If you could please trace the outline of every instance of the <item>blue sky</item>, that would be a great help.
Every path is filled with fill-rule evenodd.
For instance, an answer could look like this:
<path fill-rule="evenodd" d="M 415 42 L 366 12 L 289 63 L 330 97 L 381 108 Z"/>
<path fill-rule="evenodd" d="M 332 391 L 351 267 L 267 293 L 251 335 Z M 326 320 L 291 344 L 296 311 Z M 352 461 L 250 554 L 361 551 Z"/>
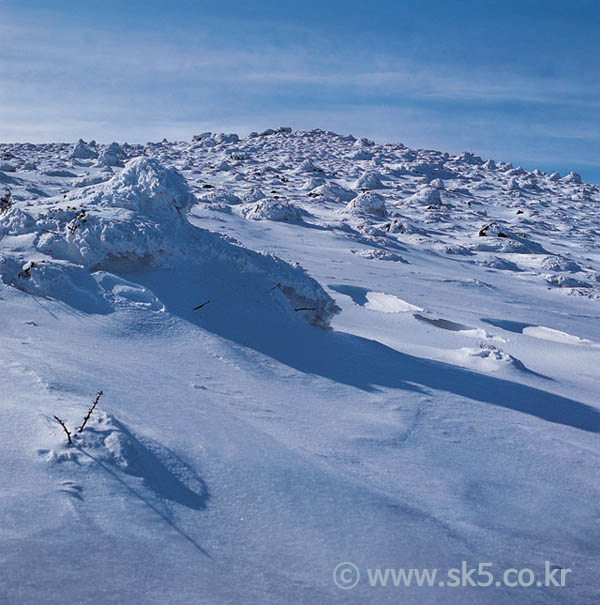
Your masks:
<path fill-rule="evenodd" d="M 306 0 L 302 2 L 275 1 L 133 0 L 0 0 L 0 141 L 37 141 L 89 139 L 140 142 L 159 139 L 187 139 L 203 129 L 244 133 L 280 125 L 324 129 L 452 152 L 471 150 L 487 158 L 502 159 L 531 168 L 580 172 L 587 181 L 600 182 L 600 2 L 593 0 L 497 1 Z"/>

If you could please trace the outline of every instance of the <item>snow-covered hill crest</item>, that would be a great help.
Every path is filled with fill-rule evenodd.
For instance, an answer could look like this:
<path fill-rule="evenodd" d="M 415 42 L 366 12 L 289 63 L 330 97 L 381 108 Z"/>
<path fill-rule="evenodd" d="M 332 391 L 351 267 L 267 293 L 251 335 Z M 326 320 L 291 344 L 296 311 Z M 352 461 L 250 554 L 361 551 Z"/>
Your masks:
<path fill-rule="evenodd" d="M 324 131 L 277 128 L 246 136 L 205 132 L 186 141 L 134 144 L 2 144 L 0 150 L 0 425 L 1 602 L 16 603 L 240 603 L 443 603 L 590 603 L 598 601 L 600 424 L 600 254 L 600 187 L 582 182 L 578 175 L 529 171 L 505 162 L 376 142 Z M 481 562 L 501 585 L 371 587 L 366 569 L 437 569 L 438 577 L 466 565 L 476 573 Z M 341 591 L 332 574 L 341 562 L 352 562 L 362 575 L 355 588 Z M 504 569 L 536 573 L 530 586 L 502 586 Z M 569 573 L 565 587 L 543 585 L 545 566 Z"/>

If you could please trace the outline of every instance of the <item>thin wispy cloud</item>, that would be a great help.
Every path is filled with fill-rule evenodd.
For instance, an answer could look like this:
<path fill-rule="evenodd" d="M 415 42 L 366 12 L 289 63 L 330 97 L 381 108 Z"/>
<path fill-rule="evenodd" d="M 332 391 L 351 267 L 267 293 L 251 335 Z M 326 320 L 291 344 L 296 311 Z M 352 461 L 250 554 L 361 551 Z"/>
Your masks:
<path fill-rule="evenodd" d="M 485 46 L 463 56 L 453 52 L 435 57 L 419 37 L 422 32 L 405 32 L 405 45 L 372 31 L 349 37 L 350 23 L 335 27 L 270 21 L 263 15 L 253 21 L 213 13 L 202 19 L 202 27 L 172 23 L 170 27 L 149 27 L 141 20 L 137 27 L 80 24 L 42 16 L 28 21 L 23 12 L 8 8 L 0 25 L 0 139 L 48 140 L 80 138 L 145 140 L 154 137 L 190 137 L 198 127 L 213 129 L 235 126 L 253 129 L 284 123 L 300 127 L 338 128 L 361 135 L 406 140 L 406 134 L 416 130 L 413 144 L 447 149 L 468 148 L 497 157 L 524 156 L 522 147 L 537 148 L 546 146 L 544 156 L 561 167 L 572 158 L 587 158 L 599 147 L 590 120 L 600 107 L 600 81 L 593 67 L 585 71 L 564 68 L 564 60 L 573 49 L 557 52 L 556 64 L 534 63 L 538 51 L 530 49 L 522 61 L 494 56 Z M 458 32 L 444 40 L 437 36 L 437 45 L 455 44 Z"/>

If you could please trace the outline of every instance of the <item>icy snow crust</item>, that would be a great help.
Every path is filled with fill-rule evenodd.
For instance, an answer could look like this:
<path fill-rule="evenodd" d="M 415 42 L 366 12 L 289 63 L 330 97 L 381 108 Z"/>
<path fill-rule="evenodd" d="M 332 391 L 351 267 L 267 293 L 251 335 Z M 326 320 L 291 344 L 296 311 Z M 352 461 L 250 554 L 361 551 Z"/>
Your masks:
<path fill-rule="evenodd" d="M 19 603 L 398 603 L 593 603 L 598 599 L 600 468 L 600 323 L 599 186 L 583 183 L 578 175 L 527 171 L 506 162 L 380 143 L 319 130 L 303 131 L 280 128 L 250 134 L 200 133 L 189 141 L 150 143 L 0 144 L 0 230 L 0 427 L 2 544 L 0 602 Z M 570 570 L 565 587 L 441 587 L 437 582 L 464 560 L 470 569 L 488 561 L 496 581 L 505 569 L 531 568 L 542 582 L 545 563 Z M 440 569 L 434 587 L 370 587 L 366 570 L 378 567 Z M 333 569 L 346 560 L 360 568 L 361 581 L 350 591 L 333 584 Z M 76 430 L 99 389 L 105 392 L 83 433 Z M 72 447 L 52 416 L 58 415 L 74 432 Z"/>

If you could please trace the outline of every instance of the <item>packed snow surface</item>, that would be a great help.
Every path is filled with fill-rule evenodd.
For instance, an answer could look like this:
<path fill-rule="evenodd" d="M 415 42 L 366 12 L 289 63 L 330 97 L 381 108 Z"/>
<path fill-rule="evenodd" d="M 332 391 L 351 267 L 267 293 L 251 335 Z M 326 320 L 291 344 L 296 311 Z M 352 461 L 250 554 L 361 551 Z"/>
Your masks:
<path fill-rule="evenodd" d="M 0 144 L 0 297 L 2 534 L 0 602 L 15 603 L 513 603 L 592 603 L 598 601 L 600 416 L 600 187 L 584 183 L 578 175 L 527 171 L 506 162 L 387 144 L 326 132 L 278 128 L 248 135 L 201 133 L 188 141 L 145 144 Z M 435 586 L 370 586 L 367 569 L 439 569 Z M 464 563 L 471 569 L 491 562 L 492 586 L 442 586 L 447 571 Z M 334 583 L 334 568 L 351 561 L 361 573 L 356 586 L 346 591 Z M 496 584 L 508 569 L 531 569 L 537 575 L 531 586 Z M 570 570 L 563 588 L 545 584 L 544 566 Z M 78 431 L 98 391 L 103 392 L 83 431 Z M 73 435 L 71 446 L 55 415 Z"/>

